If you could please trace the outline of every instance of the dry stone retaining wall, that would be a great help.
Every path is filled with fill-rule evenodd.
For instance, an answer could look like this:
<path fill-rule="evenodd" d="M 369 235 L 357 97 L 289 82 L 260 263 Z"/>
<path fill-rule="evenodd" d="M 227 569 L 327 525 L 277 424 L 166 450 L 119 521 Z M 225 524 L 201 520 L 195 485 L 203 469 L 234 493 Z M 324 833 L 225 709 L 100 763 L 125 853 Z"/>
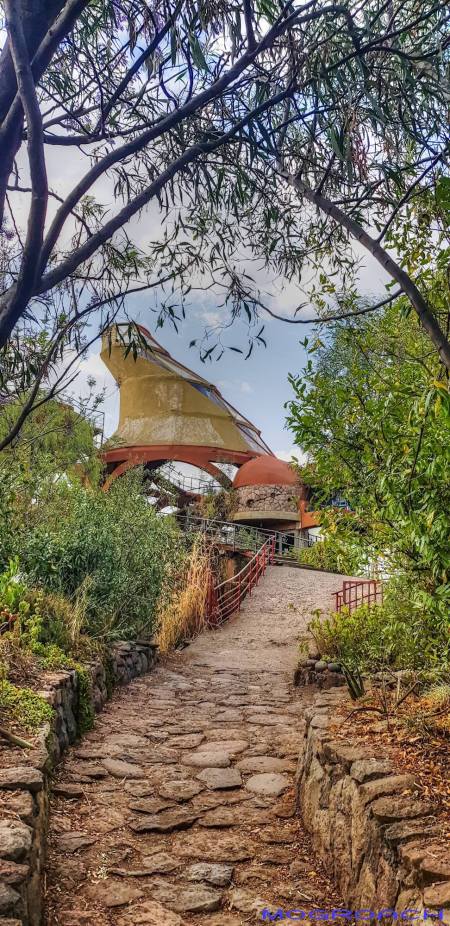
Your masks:
<path fill-rule="evenodd" d="M 435 806 L 427 803 L 417 794 L 413 776 L 396 772 L 389 760 L 374 756 L 368 747 L 350 744 L 336 738 L 329 729 L 337 705 L 343 697 L 342 689 L 334 689 L 317 695 L 312 707 L 306 709 L 306 729 L 296 777 L 298 805 L 305 825 L 312 835 L 315 849 L 324 860 L 350 910 L 396 911 L 400 921 L 402 911 L 411 911 L 407 919 L 416 920 L 433 917 L 439 922 L 450 923 L 450 853 L 445 849 L 438 819 L 434 814 Z"/>
<path fill-rule="evenodd" d="M 42 911 L 41 895 L 48 813 L 49 773 L 68 745 L 76 740 L 78 734 L 77 723 L 79 700 L 76 673 L 72 671 L 63 671 L 45 676 L 45 687 L 40 693 L 54 709 L 53 723 L 41 732 L 37 746 L 32 752 L 11 750 L 12 764 L 0 770 L 0 926 L 40 926 Z M 96 713 L 100 712 L 113 686 L 126 684 L 133 678 L 150 671 L 156 659 L 156 649 L 152 644 L 120 642 L 111 646 L 107 662 L 98 660 L 85 667 L 91 678 L 90 703 L 84 705 Z"/>

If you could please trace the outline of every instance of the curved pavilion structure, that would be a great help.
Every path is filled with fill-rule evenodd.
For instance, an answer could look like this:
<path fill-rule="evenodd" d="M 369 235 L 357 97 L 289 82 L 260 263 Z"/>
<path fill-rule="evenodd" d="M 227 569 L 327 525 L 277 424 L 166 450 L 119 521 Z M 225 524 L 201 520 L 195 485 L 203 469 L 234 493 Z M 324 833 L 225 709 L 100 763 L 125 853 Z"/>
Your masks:
<path fill-rule="evenodd" d="M 217 463 L 233 464 L 238 467 L 260 455 L 272 454 L 257 428 L 224 399 L 217 387 L 176 361 L 143 327 L 138 326 L 145 342 L 135 359 L 131 350 L 126 357 L 118 325 L 103 337 L 101 358 L 119 385 L 120 395 L 120 414 L 118 428 L 108 442 L 108 449 L 102 451 L 102 456 L 107 465 L 108 477 L 106 487 L 117 477 L 133 466 L 143 464 L 152 469 L 170 461 L 187 463 L 196 466 L 223 483 L 224 476 Z"/>

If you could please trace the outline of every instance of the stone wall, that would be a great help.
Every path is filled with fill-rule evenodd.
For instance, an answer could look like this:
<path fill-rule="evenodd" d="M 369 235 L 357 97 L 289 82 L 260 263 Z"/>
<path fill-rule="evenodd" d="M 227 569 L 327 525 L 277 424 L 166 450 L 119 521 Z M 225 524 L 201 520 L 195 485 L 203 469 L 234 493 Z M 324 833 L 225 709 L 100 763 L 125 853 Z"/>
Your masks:
<path fill-rule="evenodd" d="M 48 792 L 51 769 L 68 745 L 77 739 L 80 701 L 76 673 L 71 670 L 44 675 L 44 688 L 40 693 L 54 709 L 53 721 L 40 734 L 32 751 L 11 748 L 8 752 L 9 766 L 0 769 L 0 926 L 40 926 L 42 913 L 41 896 L 48 812 Z M 84 711 L 100 712 L 114 686 L 126 684 L 133 678 L 150 670 L 156 661 L 156 649 L 152 644 L 120 642 L 111 647 L 106 662 L 98 660 L 86 666 L 91 680 L 91 693 L 83 701 Z"/>
<path fill-rule="evenodd" d="M 301 487 L 276 485 L 256 485 L 237 488 L 235 491 L 237 502 L 237 507 L 240 512 L 245 510 L 274 511 L 292 512 L 294 518 L 298 516 L 298 503 L 301 493 Z"/>
<path fill-rule="evenodd" d="M 340 688 L 318 694 L 313 704 L 306 712 L 306 728 L 296 776 L 298 806 L 307 829 L 311 832 L 315 849 L 324 860 L 345 902 L 350 910 L 396 911 L 400 920 L 400 912 L 406 910 L 418 912 L 406 918 L 423 920 L 425 911 L 438 917 L 441 922 L 450 923 L 450 855 L 434 805 L 427 803 L 418 792 L 412 774 L 398 774 L 388 759 L 374 756 L 369 747 L 350 744 L 338 738 L 329 730 L 337 704 L 344 696 Z M 382 920 L 388 922 L 396 919 L 395 915 Z"/>

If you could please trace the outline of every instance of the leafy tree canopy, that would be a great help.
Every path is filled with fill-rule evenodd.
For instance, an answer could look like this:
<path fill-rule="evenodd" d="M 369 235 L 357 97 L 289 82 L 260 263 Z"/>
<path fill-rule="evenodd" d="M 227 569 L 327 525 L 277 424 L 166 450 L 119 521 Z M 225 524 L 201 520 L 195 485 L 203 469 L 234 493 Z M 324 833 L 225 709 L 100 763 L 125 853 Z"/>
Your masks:
<path fill-rule="evenodd" d="M 410 574 L 415 605 L 447 621 L 450 598 L 450 560 L 448 542 L 450 527 L 450 399 L 436 356 L 418 325 L 407 318 L 405 300 L 399 301 L 356 326 L 352 321 L 342 322 L 326 343 L 319 339 L 308 346 L 310 356 L 307 367 L 301 376 L 291 378 L 295 396 L 289 406 L 288 423 L 298 443 L 311 455 L 310 475 L 325 497 L 337 488 L 348 500 L 354 514 L 329 510 L 328 529 L 338 540 L 353 547 L 356 538 L 368 557 L 379 558 L 389 572 Z M 436 299 L 445 299 L 446 289 L 443 278 L 435 280 Z"/>

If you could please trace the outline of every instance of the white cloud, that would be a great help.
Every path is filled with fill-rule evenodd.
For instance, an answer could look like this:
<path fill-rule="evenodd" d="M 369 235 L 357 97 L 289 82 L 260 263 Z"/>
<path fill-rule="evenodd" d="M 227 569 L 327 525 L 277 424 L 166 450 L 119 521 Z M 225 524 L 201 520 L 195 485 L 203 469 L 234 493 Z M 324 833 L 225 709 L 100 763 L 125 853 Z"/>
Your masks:
<path fill-rule="evenodd" d="M 307 462 L 307 455 L 298 447 L 293 446 L 286 450 L 278 450 L 274 451 L 276 457 L 284 461 L 289 462 L 294 458 L 302 465 Z"/>
<path fill-rule="evenodd" d="M 254 390 L 252 386 L 246 381 L 242 381 L 240 388 L 241 392 L 246 394 L 250 394 L 254 393 Z"/>

